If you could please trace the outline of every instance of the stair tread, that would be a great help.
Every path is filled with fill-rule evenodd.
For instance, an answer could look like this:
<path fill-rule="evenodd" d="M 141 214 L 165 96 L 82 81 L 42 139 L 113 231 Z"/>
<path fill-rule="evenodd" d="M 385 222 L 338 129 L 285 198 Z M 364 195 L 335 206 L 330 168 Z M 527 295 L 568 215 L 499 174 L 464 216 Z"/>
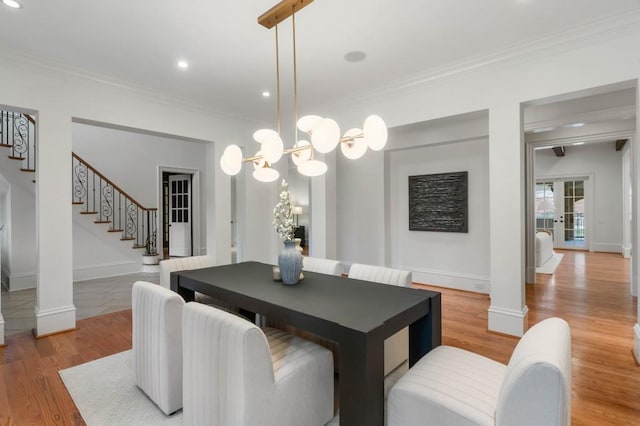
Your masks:
<path fill-rule="evenodd" d="M 96 211 L 84 211 L 80 212 L 80 214 L 98 214 L 98 212 Z"/>
<path fill-rule="evenodd" d="M 83 202 L 72 202 L 73 205 L 82 205 L 85 203 Z"/>
<path fill-rule="evenodd" d="M 0 144 L 0 147 L 11 147 L 14 145 L 8 144 Z"/>
<path fill-rule="evenodd" d="M 37 171 L 35 169 L 21 168 L 20 170 L 24 172 L 33 172 Z"/>
<path fill-rule="evenodd" d="M 133 237 L 124 237 L 119 240 L 124 241 L 128 241 L 135 240 L 135 238 Z"/>
<path fill-rule="evenodd" d="M 145 246 L 143 245 L 135 245 L 131 247 L 134 249 L 138 249 L 145 248 Z"/>
<path fill-rule="evenodd" d="M 16 160 L 22 160 L 26 159 L 24 157 L 8 156 L 9 159 Z"/>
<path fill-rule="evenodd" d="M 94 221 L 95 224 L 107 224 L 111 223 L 111 221 Z"/>
<path fill-rule="evenodd" d="M 124 230 L 120 229 L 109 229 L 108 232 L 124 232 Z"/>

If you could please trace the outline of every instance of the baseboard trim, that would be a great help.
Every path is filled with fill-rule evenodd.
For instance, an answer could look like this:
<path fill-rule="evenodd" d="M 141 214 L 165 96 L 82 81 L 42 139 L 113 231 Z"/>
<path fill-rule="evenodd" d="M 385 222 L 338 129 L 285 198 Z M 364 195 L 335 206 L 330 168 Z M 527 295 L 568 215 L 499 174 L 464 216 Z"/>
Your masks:
<path fill-rule="evenodd" d="M 37 276 L 35 272 L 28 272 L 26 273 L 18 274 L 14 274 L 8 277 L 8 291 L 11 292 L 23 290 L 37 288 Z"/>
<path fill-rule="evenodd" d="M 634 350 L 633 348 L 634 356 L 637 365 L 640 365 L 640 326 L 637 322 L 633 327 L 634 337 Z"/>
<path fill-rule="evenodd" d="M 76 328 L 76 309 L 74 305 L 68 305 L 57 308 L 42 310 L 37 306 L 35 308 L 36 324 L 36 328 L 34 331 L 34 336 L 39 337 L 69 330 Z"/>
<path fill-rule="evenodd" d="M 407 270 L 412 271 L 412 281 L 418 283 L 478 293 L 486 294 L 490 294 L 490 277 L 471 274 L 465 274 L 446 271 L 436 270 L 398 265 L 391 265 L 392 268 Z"/>
<path fill-rule="evenodd" d="M 521 337 L 527 329 L 528 323 L 528 308 L 526 305 L 521 311 L 498 307 L 494 306 L 490 306 L 488 310 L 488 330 L 498 333 Z"/>
<path fill-rule="evenodd" d="M 139 262 L 133 261 L 119 262 L 91 265 L 86 265 L 74 267 L 73 274 L 73 282 L 82 281 L 129 274 L 142 272 L 142 257 Z"/>
<path fill-rule="evenodd" d="M 631 251 L 632 253 L 631 247 L 623 247 L 622 252 L 624 258 L 631 258 Z"/>
<path fill-rule="evenodd" d="M 622 245 L 618 244 L 604 243 L 593 242 L 591 245 L 591 251 L 596 252 L 604 252 L 617 253 L 624 254 L 624 250 Z"/>

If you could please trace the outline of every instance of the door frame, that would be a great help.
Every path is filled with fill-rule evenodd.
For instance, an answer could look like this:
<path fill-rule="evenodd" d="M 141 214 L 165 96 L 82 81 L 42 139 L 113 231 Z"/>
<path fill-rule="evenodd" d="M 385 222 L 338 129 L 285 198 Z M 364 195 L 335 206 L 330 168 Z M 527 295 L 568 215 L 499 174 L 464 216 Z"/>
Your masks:
<path fill-rule="evenodd" d="M 591 231 L 593 228 L 593 219 L 595 211 L 594 206 L 594 175 L 591 171 L 587 173 L 535 176 L 535 184 L 539 181 L 552 181 L 554 182 L 559 181 L 561 182 L 575 180 L 584 180 L 585 217 L 585 236 L 584 247 L 577 249 L 579 250 L 594 251 L 592 245 Z M 554 239 L 554 248 L 556 248 L 556 242 Z M 556 233 L 554 228 L 554 237 Z"/>
<path fill-rule="evenodd" d="M 534 142 L 525 141 L 525 256 L 525 283 L 536 284 L 535 247 L 535 188 L 537 177 L 535 175 L 535 148 L 550 148 L 556 146 L 567 146 L 572 145 L 577 142 L 605 142 L 620 139 L 629 139 L 630 143 L 634 150 L 637 150 L 635 138 L 635 131 L 617 131 L 601 133 L 592 135 L 584 135 L 576 137 L 543 140 Z M 637 217 L 636 209 L 632 209 L 633 220 L 635 221 Z M 632 287 L 635 285 L 633 277 L 631 277 Z M 634 259 L 633 258 L 638 254 L 632 253 L 632 264 Z M 589 212 L 589 216 L 593 219 L 593 212 Z"/>
<path fill-rule="evenodd" d="M 202 254 L 201 241 L 201 224 L 200 191 L 200 170 L 194 169 L 166 166 L 158 166 L 157 184 L 158 216 L 158 229 L 164 229 L 164 211 L 163 188 L 163 173 L 182 174 L 191 175 L 192 191 L 192 255 L 194 256 Z M 157 238 L 158 251 L 162 256 L 164 252 L 164 238 Z"/>

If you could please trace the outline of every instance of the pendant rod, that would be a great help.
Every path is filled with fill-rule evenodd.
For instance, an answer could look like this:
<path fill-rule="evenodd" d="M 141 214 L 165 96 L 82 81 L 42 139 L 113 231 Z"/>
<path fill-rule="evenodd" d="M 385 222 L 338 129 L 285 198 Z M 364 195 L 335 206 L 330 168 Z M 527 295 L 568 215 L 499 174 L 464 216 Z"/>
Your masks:
<path fill-rule="evenodd" d="M 277 89 L 277 132 L 280 136 L 281 126 L 281 99 L 280 80 L 280 76 L 279 53 L 279 46 L 278 27 L 276 24 L 275 29 L 276 55 L 276 67 Z"/>
<path fill-rule="evenodd" d="M 295 13 L 295 5 L 292 14 L 292 22 L 293 44 L 293 67 L 294 101 L 294 130 L 295 136 L 294 141 L 296 145 L 298 141 L 298 132 L 297 128 L 298 114 L 298 106 L 297 73 L 297 66 L 296 43 L 296 36 Z"/>

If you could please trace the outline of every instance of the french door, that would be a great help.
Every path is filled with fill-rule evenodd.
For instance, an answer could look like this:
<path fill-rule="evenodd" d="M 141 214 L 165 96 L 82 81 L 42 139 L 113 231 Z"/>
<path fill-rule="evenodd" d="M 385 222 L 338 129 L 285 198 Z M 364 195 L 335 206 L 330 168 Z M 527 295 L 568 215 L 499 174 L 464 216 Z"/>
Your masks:
<path fill-rule="evenodd" d="M 565 249 L 569 248 L 578 249 L 587 249 L 587 236 L 585 200 L 585 178 L 570 178 L 566 179 L 541 180 L 536 183 L 536 231 L 543 231 L 553 234 L 554 248 Z"/>
<path fill-rule="evenodd" d="M 192 232 L 191 223 L 192 217 L 191 210 L 191 175 L 169 175 L 169 256 L 192 256 Z"/>

